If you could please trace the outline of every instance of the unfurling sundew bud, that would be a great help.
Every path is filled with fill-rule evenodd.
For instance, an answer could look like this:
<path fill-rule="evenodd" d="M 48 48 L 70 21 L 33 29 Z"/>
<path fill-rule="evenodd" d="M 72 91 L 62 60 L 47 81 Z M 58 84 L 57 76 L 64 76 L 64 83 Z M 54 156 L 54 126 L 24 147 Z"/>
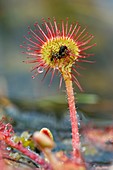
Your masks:
<path fill-rule="evenodd" d="M 33 139 L 35 143 L 38 148 L 43 150 L 44 149 L 48 148 L 49 149 L 53 149 L 55 145 L 54 141 L 47 135 L 41 132 L 37 131 L 33 134 Z"/>
<path fill-rule="evenodd" d="M 44 134 L 48 137 L 53 141 L 53 136 L 51 132 L 48 128 L 42 128 L 40 131 L 40 133 Z"/>

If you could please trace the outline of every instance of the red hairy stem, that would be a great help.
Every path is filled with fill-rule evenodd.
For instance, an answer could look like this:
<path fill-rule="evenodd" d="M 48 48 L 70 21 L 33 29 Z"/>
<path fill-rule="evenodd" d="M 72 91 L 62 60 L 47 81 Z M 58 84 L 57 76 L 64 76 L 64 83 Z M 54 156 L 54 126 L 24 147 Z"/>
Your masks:
<path fill-rule="evenodd" d="M 4 122 L 5 118 L 2 118 L 2 120 L 0 120 L 0 142 L 2 141 L 9 146 L 16 149 L 28 157 L 33 161 L 43 168 L 45 170 L 52 170 L 52 169 L 49 163 L 48 163 L 42 158 L 37 154 L 35 153 L 31 150 L 25 147 L 24 148 L 21 142 L 15 143 L 13 140 L 14 135 L 14 131 L 12 125 L 9 123 L 5 124 Z M 3 149 L 3 146 L 5 145 L 1 146 L 0 151 L 0 159 L 1 157 L 1 149 Z M 1 167 L 1 163 L 0 165 Z"/>
<path fill-rule="evenodd" d="M 13 140 L 9 139 L 11 138 L 6 138 L 5 141 L 7 144 L 13 148 L 17 149 L 19 151 L 28 157 L 40 166 L 44 168 L 44 170 L 52 170 L 52 169 L 48 163 L 43 160 L 45 159 L 42 159 L 39 155 L 28 149 L 24 147 L 23 147 L 21 143 L 14 143 Z"/>
<path fill-rule="evenodd" d="M 77 113 L 75 105 L 75 101 L 73 89 L 72 84 L 72 77 L 70 73 L 68 76 L 66 72 L 64 75 L 63 73 L 64 81 L 65 79 L 66 92 L 67 90 L 68 103 L 70 112 L 70 116 L 72 131 L 72 143 L 73 151 L 73 155 L 77 156 L 79 152 L 80 145 L 80 141 L 78 127 Z"/>

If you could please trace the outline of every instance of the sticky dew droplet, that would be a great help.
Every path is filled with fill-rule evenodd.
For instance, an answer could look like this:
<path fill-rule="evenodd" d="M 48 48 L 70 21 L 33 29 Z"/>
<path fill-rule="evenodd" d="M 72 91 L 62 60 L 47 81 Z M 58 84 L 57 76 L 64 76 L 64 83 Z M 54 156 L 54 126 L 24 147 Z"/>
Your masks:
<path fill-rule="evenodd" d="M 35 76 L 32 76 L 32 79 L 35 79 Z"/>
<path fill-rule="evenodd" d="M 11 150 L 11 147 L 9 147 L 5 148 L 9 151 Z"/>
<path fill-rule="evenodd" d="M 78 125 L 78 127 L 79 129 L 81 124 L 80 123 L 81 119 L 80 121 L 80 115 L 77 113 Z"/>
<path fill-rule="evenodd" d="M 30 47 L 27 47 L 27 51 L 30 51 L 31 50 Z"/>

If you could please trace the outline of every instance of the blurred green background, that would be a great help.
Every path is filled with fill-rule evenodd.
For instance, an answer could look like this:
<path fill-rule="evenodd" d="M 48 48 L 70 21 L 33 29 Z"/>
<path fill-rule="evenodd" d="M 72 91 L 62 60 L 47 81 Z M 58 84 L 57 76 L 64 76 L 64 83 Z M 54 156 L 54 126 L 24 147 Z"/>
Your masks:
<path fill-rule="evenodd" d="M 41 22 L 41 18 L 55 17 L 59 20 L 68 17 L 70 22 L 74 21 L 78 21 L 83 28 L 87 25 L 88 27 L 88 32 L 94 34 L 95 38 L 94 42 L 96 42 L 97 46 L 92 48 L 92 53 L 95 53 L 95 57 L 91 58 L 91 60 L 95 60 L 97 62 L 95 64 L 91 64 L 83 63 L 87 70 L 82 70 L 78 71 L 84 76 L 78 78 L 80 82 L 86 93 L 91 93 L 96 94 L 100 96 L 104 99 L 110 99 L 112 102 L 113 96 L 113 0 L 50 0 L 0 0 L 0 95 L 6 96 L 10 98 L 25 99 L 30 99 L 32 100 L 36 98 L 40 99 L 40 97 L 55 95 L 61 93 L 65 90 L 64 86 L 59 92 L 58 89 L 58 84 L 59 82 L 57 78 L 55 78 L 50 88 L 48 87 L 50 76 L 49 76 L 41 83 L 41 78 L 37 78 L 33 80 L 31 79 L 32 73 L 30 72 L 31 64 L 27 65 L 21 62 L 26 58 L 21 52 L 22 51 L 19 46 L 24 40 L 23 35 L 27 34 L 27 28 L 29 24 L 32 27 L 36 20 Z M 78 87 L 74 91 L 79 92 Z"/>

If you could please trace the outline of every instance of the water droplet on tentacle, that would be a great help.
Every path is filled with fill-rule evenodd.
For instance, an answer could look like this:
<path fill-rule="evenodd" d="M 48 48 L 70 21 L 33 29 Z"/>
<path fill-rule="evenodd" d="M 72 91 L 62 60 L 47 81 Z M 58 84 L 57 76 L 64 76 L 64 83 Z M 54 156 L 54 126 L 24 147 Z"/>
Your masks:
<path fill-rule="evenodd" d="M 43 73 L 44 72 L 44 68 L 42 67 L 38 67 L 37 72 L 39 73 Z"/>

